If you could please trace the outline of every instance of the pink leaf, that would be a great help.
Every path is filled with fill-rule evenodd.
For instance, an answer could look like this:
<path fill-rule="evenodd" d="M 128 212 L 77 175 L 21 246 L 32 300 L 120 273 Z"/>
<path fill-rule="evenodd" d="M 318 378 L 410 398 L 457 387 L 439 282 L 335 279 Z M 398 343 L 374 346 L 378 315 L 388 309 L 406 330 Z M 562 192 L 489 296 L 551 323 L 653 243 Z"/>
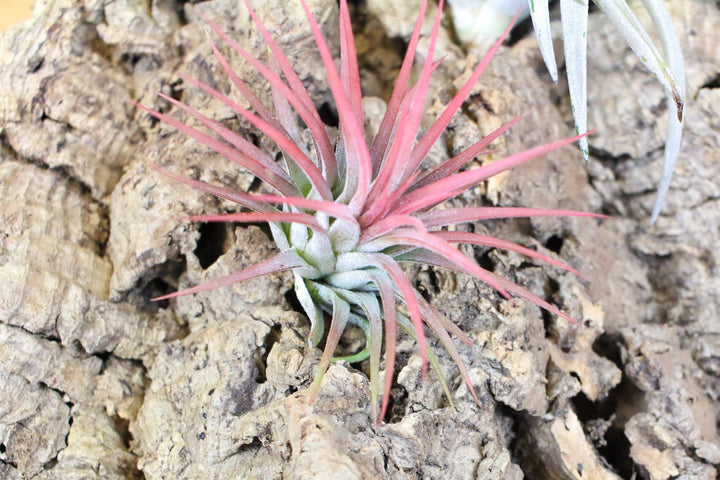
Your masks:
<path fill-rule="evenodd" d="M 515 17 L 475 69 L 470 77 L 453 98 L 443 112 L 433 124 L 427 132 L 421 139 L 413 150 L 408 163 L 408 172 L 412 172 L 418 167 L 442 132 L 446 129 L 452 118 L 465 101 L 487 66 L 507 36 L 517 20 L 519 14 L 519 10 Z"/>
<path fill-rule="evenodd" d="M 562 210 L 517 207 L 461 207 L 417 213 L 416 216 L 425 224 L 426 228 L 431 229 L 459 223 L 494 219 L 511 218 L 536 217 L 553 216 L 574 217 L 610 218 L 604 215 L 585 212 Z"/>
<path fill-rule="evenodd" d="M 251 195 L 224 187 L 220 187 L 187 177 L 164 169 L 148 161 L 148 165 L 160 173 L 174 180 L 199 190 L 231 201 L 255 211 L 262 212 L 266 212 L 277 211 L 271 205 L 255 198 Z"/>
<path fill-rule="evenodd" d="M 279 47 L 250 6 L 246 0 L 245 4 L 248 10 L 284 74 L 291 88 L 288 88 L 277 75 L 256 59 L 225 34 L 215 25 L 205 19 L 209 26 L 217 33 L 239 54 L 270 82 L 273 89 L 279 91 L 293 106 L 308 126 L 318 147 L 318 154 L 323 165 L 331 171 L 335 172 L 333 151 L 323 123 L 301 80 Z"/>
<path fill-rule="evenodd" d="M 196 110 L 169 96 L 159 93 L 158 95 L 177 107 L 185 111 L 194 117 L 211 130 L 236 148 L 244 157 L 247 164 L 253 166 L 253 172 L 256 170 L 260 173 L 256 175 L 268 184 L 273 185 L 278 177 L 292 187 L 286 190 L 277 189 L 287 195 L 299 193 L 292 183 L 292 181 L 287 172 L 280 167 L 271 156 L 238 134 L 219 123 L 201 114 Z M 246 168 L 236 155 L 226 155 L 227 157 Z M 271 180 L 265 180 L 264 176 L 269 176 Z"/>
<path fill-rule="evenodd" d="M 158 297 L 153 299 L 153 301 L 159 301 L 178 297 L 207 291 L 240 282 L 257 277 L 274 273 L 289 269 L 300 267 L 306 267 L 309 265 L 293 250 L 287 250 L 235 273 L 208 282 L 194 287 Z"/>
<path fill-rule="evenodd" d="M 253 92 L 249 89 L 245 83 L 230 66 L 208 34 L 207 38 L 216 57 L 220 63 L 223 69 L 244 98 L 249 102 L 259 116 L 278 130 L 282 130 L 282 126 L 277 120 L 272 113 Z M 218 33 L 219 29 L 205 17 L 201 15 L 201 18 L 212 28 Z"/>
<path fill-rule="evenodd" d="M 337 218 L 341 218 L 355 222 L 354 218 L 346 205 L 330 201 L 308 199 L 301 197 L 290 197 L 267 194 L 255 194 L 251 198 L 266 202 L 278 204 L 284 204 L 306 209 L 320 211 Z"/>
<path fill-rule="evenodd" d="M 371 225 L 367 228 L 363 230 L 362 234 L 359 240 L 360 245 L 361 244 L 367 243 L 390 232 L 399 228 L 410 227 L 414 228 L 420 231 L 426 231 L 424 224 L 418 219 L 414 217 L 406 215 L 395 215 L 384 219 Z"/>
<path fill-rule="evenodd" d="M 340 29 L 341 51 L 341 77 L 342 83 L 345 87 L 346 94 L 353 112 L 354 112 L 358 125 L 363 125 L 362 94 L 361 96 L 360 76 L 357 61 L 357 56 L 347 2 L 347 0 L 340 0 Z"/>
<path fill-rule="evenodd" d="M 402 297 L 406 305 L 417 336 L 417 341 L 422 360 L 422 373 L 423 379 L 426 375 L 427 369 L 427 349 L 423 325 L 417 297 L 414 289 L 398 264 L 390 257 L 380 253 L 367 256 L 378 268 L 385 271 L 391 278 Z"/>
<path fill-rule="evenodd" d="M 384 419 L 388 407 L 394 371 L 397 336 L 396 308 L 395 293 L 391 282 L 382 275 L 369 273 L 375 279 L 381 299 L 385 328 L 385 373 L 383 397 L 381 406 L 380 419 Z"/>
<path fill-rule="evenodd" d="M 440 0 L 430 36 L 428 50 L 418 82 L 411 94 L 404 103 L 399 125 L 397 131 L 399 135 L 394 139 L 387 157 L 382 166 L 387 173 L 381 171 L 373 189 L 378 191 L 375 197 L 375 202 L 380 202 L 389 195 L 390 191 L 397 187 L 407 175 L 414 173 L 416 166 L 409 165 L 407 159 L 411 153 L 413 144 L 421 121 L 431 76 L 433 72 L 433 58 L 436 40 L 438 35 L 443 4 L 443 0 Z"/>
<path fill-rule="evenodd" d="M 390 211 L 397 214 L 406 214 L 429 208 L 457 195 L 471 187 L 497 174 L 576 141 L 590 133 L 558 141 L 509 156 L 478 168 L 456 174 L 420 188 L 399 198 L 398 205 Z"/>
<path fill-rule="evenodd" d="M 480 403 L 466 367 L 456 348 L 441 321 L 435 316 L 435 312 L 429 308 L 429 304 L 422 298 L 420 301 L 420 307 L 426 322 L 436 334 L 458 367 L 461 374 L 477 404 L 480 406 Z"/>
<path fill-rule="evenodd" d="M 436 167 L 430 170 L 409 188 L 410 191 L 434 182 L 452 175 L 478 155 L 482 153 L 485 148 L 497 138 L 508 130 L 525 116 L 521 115 L 495 130 L 456 156 L 442 163 Z"/>
<path fill-rule="evenodd" d="M 493 281 L 501 286 L 508 291 L 520 297 L 530 301 L 540 307 L 577 325 L 577 322 L 566 314 L 536 295 L 506 279 L 490 272 L 486 272 L 488 276 L 492 277 Z M 473 275 L 473 273 L 460 267 L 443 256 L 431 251 L 425 250 L 416 250 L 414 251 L 405 253 L 399 258 L 402 260 L 418 262 L 445 268 L 462 273 Z"/>
<path fill-rule="evenodd" d="M 363 126 L 357 121 L 345 92 L 339 74 L 335 68 L 333 58 L 318 26 L 305 1 L 301 0 L 302 5 L 316 41 L 328 78 L 337 109 L 348 151 L 347 166 L 348 175 L 357 173 L 358 177 L 358 189 L 353 196 L 350 202 L 349 207 L 354 214 L 359 213 L 366 200 L 372 172 L 372 167 L 367 145 L 365 144 Z"/>
<path fill-rule="evenodd" d="M 361 249 L 380 248 L 385 248 L 392 245 L 409 245 L 429 250 L 443 256 L 449 261 L 459 266 L 464 270 L 479 278 L 490 285 L 506 298 L 511 298 L 505 290 L 488 272 L 480 267 L 473 261 L 467 257 L 454 247 L 440 238 L 434 236 L 430 233 L 407 229 L 399 229 L 399 230 L 385 236 L 382 239 L 360 246 Z"/>
<path fill-rule="evenodd" d="M 332 300 L 332 317 L 330 326 L 321 358 L 318 367 L 317 373 L 310 388 L 310 393 L 312 399 L 320 386 L 320 382 L 324 373 L 327 369 L 341 337 L 345 329 L 350 312 L 349 304 L 335 295 Z"/>
<path fill-rule="evenodd" d="M 171 117 L 144 106 L 136 102 L 132 102 L 135 106 L 202 143 L 229 159 L 245 168 L 284 194 L 290 194 L 297 191 L 285 172 L 276 167 L 272 168 L 234 148 Z M 212 125 L 212 121 L 173 99 L 173 103 L 187 110 L 208 125 Z M 167 99 L 168 97 L 160 95 Z"/>
<path fill-rule="evenodd" d="M 332 195 L 328 186 L 319 169 L 307 155 L 290 139 L 286 136 L 284 132 L 279 131 L 263 119 L 242 107 L 218 91 L 199 81 L 185 76 L 180 76 L 185 80 L 195 85 L 202 90 L 220 100 L 231 108 L 278 144 L 300 167 L 307 176 L 312 185 L 324 199 L 330 200 Z"/>
<path fill-rule="evenodd" d="M 468 232 L 446 231 L 439 231 L 437 232 L 432 232 L 432 234 L 450 243 L 459 243 L 481 245 L 513 251 L 529 257 L 543 261 L 564 269 L 583 278 L 583 274 L 566 264 L 541 253 L 523 246 L 507 241 L 493 237 Z"/>
<path fill-rule="evenodd" d="M 253 212 L 251 213 L 206 214 L 204 215 L 194 215 L 188 216 L 188 220 L 192 222 L 230 222 L 245 223 L 274 222 L 295 223 L 304 225 L 321 234 L 327 234 L 318 222 L 316 218 L 309 214 L 290 212 Z"/>
<path fill-rule="evenodd" d="M 505 287 L 510 292 L 520 297 L 530 301 L 540 307 L 556 315 L 561 317 L 574 324 L 579 326 L 579 323 L 571 317 L 554 306 L 531 292 L 508 280 L 502 277 L 492 274 L 496 281 Z"/>
<path fill-rule="evenodd" d="M 422 0 L 418 15 L 401 67 L 400 71 L 396 80 L 386 112 L 370 150 L 371 157 L 373 161 L 375 173 L 379 169 L 381 160 L 384 158 L 388 143 L 402 102 L 406 92 L 409 79 L 413 65 L 416 51 L 421 32 L 427 4 L 427 0 Z"/>
<path fill-rule="evenodd" d="M 427 307 L 436 317 L 442 324 L 448 332 L 453 334 L 460 340 L 468 345 L 472 345 L 473 341 L 469 336 L 456 325 L 451 321 L 443 314 L 430 304 L 429 302 L 425 301 Z"/>

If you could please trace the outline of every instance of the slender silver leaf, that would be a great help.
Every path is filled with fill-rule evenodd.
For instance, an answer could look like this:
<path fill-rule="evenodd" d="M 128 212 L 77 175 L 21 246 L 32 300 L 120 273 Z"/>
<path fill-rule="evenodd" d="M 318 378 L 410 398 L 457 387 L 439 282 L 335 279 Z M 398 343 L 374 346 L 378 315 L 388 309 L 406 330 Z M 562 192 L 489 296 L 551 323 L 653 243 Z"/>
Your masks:
<path fill-rule="evenodd" d="M 308 340 L 309 347 L 315 347 L 321 342 L 324 332 L 324 318 L 321 310 L 308 289 L 304 278 L 297 271 L 293 271 L 295 281 L 294 285 L 297 298 L 311 322 L 310 334 Z"/>
<path fill-rule="evenodd" d="M 679 86 L 679 83 L 670 68 L 668 63 L 654 45 L 649 36 L 625 0 L 593 0 L 610 19 L 631 48 L 646 66 L 658 79 L 677 105 L 681 119 L 684 97 Z"/>
<path fill-rule="evenodd" d="M 566 68 L 571 105 L 577 134 L 587 134 L 587 35 L 588 13 L 588 0 L 560 0 L 561 18 Z M 585 161 L 589 161 L 588 142 L 587 137 L 582 137 L 579 142 Z"/>
<path fill-rule="evenodd" d="M 528 0 L 530 8 L 530 12 L 539 47 L 549 73 L 553 81 L 557 83 L 557 67 L 553 47 L 549 13 L 549 0 Z"/>
<path fill-rule="evenodd" d="M 672 24 L 670 16 L 662 0 L 642 0 L 659 32 L 662 43 L 664 53 L 668 61 L 669 66 L 678 83 L 678 87 L 684 102 L 685 96 L 685 79 L 683 55 L 678 37 Z M 663 171 L 651 217 L 651 224 L 656 221 L 664 204 L 670 185 L 674 168 L 679 152 L 683 128 L 683 112 L 677 102 L 671 97 L 669 102 L 675 115 L 670 114 L 665 150 L 665 157 Z"/>

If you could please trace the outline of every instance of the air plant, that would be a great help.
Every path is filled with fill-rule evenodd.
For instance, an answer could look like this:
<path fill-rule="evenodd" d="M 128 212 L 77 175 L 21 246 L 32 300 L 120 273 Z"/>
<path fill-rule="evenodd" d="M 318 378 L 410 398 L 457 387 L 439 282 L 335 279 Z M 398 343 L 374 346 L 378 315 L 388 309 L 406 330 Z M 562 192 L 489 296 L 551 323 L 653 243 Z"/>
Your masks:
<path fill-rule="evenodd" d="M 251 7 L 246 5 L 268 48 L 271 59 L 264 65 L 206 19 L 208 26 L 267 80 L 273 91 L 274 114 L 241 80 L 211 40 L 214 55 L 254 113 L 209 86 L 191 78 L 185 80 L 224 103 L 274 141 L 283 153 L 281 161 L 212 119 L 170 97 L 160 94 L 164 99 L 193 117 L 219 138 L 142 105 L 136 106 L 187 134 L 256 175 L 277 193 L 251 194 L 198 181 L 153 165 L 156 170 L 175 180 L 233 202 L 251 211 L 189 216 L 192 222 L 267 222 L 280 253 L 230 275 L 155 299 L 160 300 L 206 291 L 267 274 L 290 270 L 294 274 L 295 292 L 311 323 L 309 342 L 312 347 L 326 342 L 311 390 L 314 396 L 348 323 L 357 325 L 365 332 L 366 346 L 347 360 L 355 362 L 369 358 L 372 408 L 375 425 L 386 413 L 393 376 L 398 327 L 417 340 L 424 377 L 428 361 L 439 374 L 437 359 L 426 342 L 425 325 L 437 336 L 456 363 L 474 398 L 478 400 L 469 376 L 450 335 L 470 344 L 471 339 L 420 295 L 400 267 L 401 262 L 419 262 L 471 275 L 489 284 L 506 299 L 515 294 L 571 322 L 570 317 L 541 298 L 515 284 L 480 267 L 451 244 L 473 244 L 513 251 L 577 273 L 572 267 L 532 249 L 490 236 L 442 229 L 453 224 L 500 218 L 546 216 L 598 216 L 593 214 L 570 211 L 483 206 L 438 209 L 434 208 L 494 175 L 578 140 L 574 137 L 511 155 L 475 169 L 461 170 L 521 118 L 514 119 L 455 156 L 431 168 L 421 168 L 426 155 L 465 100 L 510 28 L 501 36 L 425 134 L 418 136 L 431 75 L 438 64 L 433 59 L 443 5 L 440 1 L 429 38 L 428 51 L 416 83 L 409 81 L 428 1 L 423 1 L 386 113 L 373 140 L 365 139 L 359 72 L 347 1 L 340 0 L 340 57 L 338 73 L 330 51 L 305 1 L 301 1 L 322 59 L 339 118 L 338 135 L 334 145 L 299 76 Z M 378 416 L 379 376 L 383 334 L 385 338 L 385 374 L 382 400 Z M 301 138 L 298 115 L 312 136 L 313 148 L 307 148 Z M 447 395 L 451 398 L 445 382 L 440 378 Z M 325 336 L 326 316 L 330 326 Z"/>
<path fill-rule="evenodd" d="M 652 224 L 656 221 L 662 209 L 671 181 L 681 142 L 685 99 L 685 80 L 682 51 L 669 14 L 662 0 L 642 0 L 661 38 L 663 54 L 659 51 L 628 4 L 628 0 L 592 0 L 607 15 L 631 48 L 658 79 L 668 94 L 671 112 L 665 149 L 665 161 L 656 199 L 651 216 Z M 560 9 L 564 51 L 570 98 L 577 134 L 587 133 L 587 31 L 589 0 L 560 0 Z M 483 17 L 474 17 L 477 24 L 484 25 L 497 18 L 501 26 L 510 11 L 529 6 L 529 11 L 544 61 L 553 81 L 557 81 L 558 75 L 552 40 L 549 10 L 550 0 L 449 0 L 454 10 L 454 17 L 460 19 L 462 35 L 470 42 L 483 33 L 484 29 L 472 30 L 471 12 L 482 12 Z M 589 154 L 587 137 L 582 137 L 579 142 L 584 159 L 588 162 Z"/>

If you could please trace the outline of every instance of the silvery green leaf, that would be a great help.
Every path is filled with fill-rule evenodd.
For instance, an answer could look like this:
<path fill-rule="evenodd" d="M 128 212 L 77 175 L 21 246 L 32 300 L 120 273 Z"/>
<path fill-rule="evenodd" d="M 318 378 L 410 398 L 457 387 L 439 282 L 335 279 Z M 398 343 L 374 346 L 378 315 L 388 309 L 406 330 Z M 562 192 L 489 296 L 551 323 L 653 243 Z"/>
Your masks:
<path fill-rule="evenodd" d="M 367 319 L 360 315 L 350 312 L 348 318 L 348 322 L 359 327 L 363 330 L 364 335 L 366 339 L 366 345 L 363 350 L 351 355 L 333 357 L 331 361 L 336 362 L 344 361 L 351 364 L 361 362 L 365 360 L 370 356 L 371 350 L 370 342 L 367 341 L 370 335 L 370 325 Z"/>
<path fill-rule="evenodd" d="M 643 0 L 646 7 L 655 25 L 659 32 L 663 47 L 663 50 L 670 68 L 678 83 L 677 87 L 684 99 L 685 93 L 685 79 L 683 55 L 680 47 L 680 43 L 670 17 L 669 13 L 665 7 L 662 0 Z"/>
<path fill-rule="evenodd" d="M 312 296 L 306 285 L 305 280 L 297 271 L 294 271 L 294 285 L 297 298 L 311 322 L 311 327 L 308 342 L 311 347 L 317 346 L 322 339 L 324 331 L 324 321 L 323 314 L 318 305 Z"/>
<path fill-rule="evenodd" d="M 365 319 L 369 324 L 369 329 L 365 330 L 366 340 L 366 351 L 369 346 L 371 367 L 370 372 L 371 394 L 373 408 L 377 408 L 377 399 L 379 387 L 379 371 L 382 340 L 382 333 L 383 317 L 381 308 L 377 296 L 372 293 L 367 293 L 348 290 L 336 290 L 337 295 L 348 302 L 359 306 L 365 315 Z"/>
<path fill-rule="evenodd" d="M 309 235 L 309 228 L 305 225 L 300 224 L 296 223 L 291 223 L 290 226 L 289 238 L 292 246 L 300 251 L 304 249 L 308 241 Z M 289 210 L 297 212 L 298 210 L 292 206 Z"/>
<path fill-rule="evenodd" d="M 333 248 L 336 253 L 342 253 L 350 251 L 357 244 L 360 237 L 360 225 L 353 219 L 337 218 L 329 228 L 328 233 L 332 242 Z"/>
<path fill-rule="evenodd" d="M 285 231 L 280 225 L 274 222 L 269 222 L 268 224 L 270 228 L 273 239 L 280 250 L 283 251 L 291 248 L 290 245 L 287 233 Z"/>
<path fill-rule="evenodd" d="M 366 318 L 351 312 L 350 303 L 357 303 L 358 299 L 368 302 L 370 298 L 366 296 L 362 297 L 354 296 L 349 291 L 351 300 L 348 298 L 343 298 L 340 293 L 348 293 L 348 291 L 332 288 L 320 283 L 309 281 L 314 293 L 313 294 L 318 300 L 322 300 L 325 304 L 333 306 L 333 318 L 327 341 L 330 341 L 330 335 L 333 335 L 333 329 L 336 328 L 335 335 L 341 333 L 348 321 L 353 324 L 358 326 L 363 330 L 366 340 L 369 339 L 371 334 L 369 321 Z M 349 363 L 354 363 L 362 361 L 370 356 L 370 342 L 366 341 L 366 347 L 361 351 L 351 355 L 342 357 L 333 357 L 330 361 L 346 361 Z M 379 312 L 379 304 L 377 309 Z"/>
<path fill-rule="evenodd" d="M 683 57 L 679 41 L 668 12 L 664 5 L 662 0 L 644 0 L 645 5 L 659 31 L 664 53 L 668 61 L 669 66 L 678 83 L 678 87 L 683 98 L 685 98 L 685 78 Z M 663 172 L 658 190 L 657 198 L 652 212 L 651 223 L 656 221 L 663 206 L 670 184 L 675 163 L 679 153 L 683 127 L 682 111 L 677 103 L 670 98 L 671 111 L 675 111 L 675 115 L 670 114 L 665 151 L 665 158 Z"/>
<path fill-rule="evenodd" d="M 370 263 L 369 257 L 367 254 L 353 251 L 354 252 L 347 252 L 337 255 L 336 264 L 336 272 L 352 271 L 366 268 Z"/>
<path fill-rule="evenodd" d="M 536 34 L 540 50 L 549 73 L 553 81 L 557 83 L 557 67 L 553 47 L 549 13 L 549 0 L 528 0 L 530 8 L 530 12 L 534 29 Z"/>
<path fill-rule="evenodd" d="M 684 99 L 679 83 L 666 61 L 657 49 L 639 21 L 625 0 L 593 0 L 609 18 L 624 38 L 630 47 L 652 73 L 656 76 L 678 107 L 678 114 L 681 119 Z"/>
<path fill-rule="evenodd" d="M 560 5 L 566 68 L 571 105 L 577 134 L 583 134 L 587 132 L 587 34 L 588 12 L 588 0 L 561 0 Z M 585 161 L 589 161 L 588 143 L 587 136 L 579 140 L 580 147 Z"/>
<path fill-rule="evenodd" d="M 323 275 L 335 270 L 335 255 L 330 238 L 327 232 L 322 230 L 314 230 L 305 247 L 301 252 L 304 259 L 318 270 L 319 274 Z M 296 248 L 299 252 L 301 251 Z"/>
<path fill-rule="evenodd" d="M 373 290 L 374 281 L 371 275 L 367 272 L 363 270 L 358 270 L 354 271 L 350 271 L 334 273 L 325 277 L 325 281 L 332 286 L 347 290 L 362 291 L 369 291 Z"/>

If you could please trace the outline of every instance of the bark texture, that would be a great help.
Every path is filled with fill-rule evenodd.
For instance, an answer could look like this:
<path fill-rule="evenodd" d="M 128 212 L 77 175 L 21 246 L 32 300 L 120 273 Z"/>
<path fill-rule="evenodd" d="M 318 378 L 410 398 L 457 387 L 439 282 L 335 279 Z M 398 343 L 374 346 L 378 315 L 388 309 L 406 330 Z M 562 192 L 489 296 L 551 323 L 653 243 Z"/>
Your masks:
<path fill-rule="evenodd" d="M 170 181 L 151 169 L 148 162 L 209 182 L 247 191 L 260 189 L 252 176 L 169 126 L 155 123 L 126 101 L 132 99 L 191 122 L 155 94 L 160 91 L 189 104 L 275 153 L 278 148 L 215 100 L 186 85 L 180 74 L 188 74 L 227 92 L 232 86 L 213 56 L 199 15 L 204 15 L 262 59 L 268 52 L 242 3 L 231 0 L 37 0 L 34 17 L 0 35 L 0 385 L 0 479 L 381 479 L 678 479 L 716 479 L 720 450 L 716 418 L 720 412 L 720 281 L 717 244 L 720 227 L 720 9 L 714 1 L 688 0 L 668 3 L 685 51 L 688 99 L 684 144 L 664 214 L 653 228 L 647 223 L 661 169 L 667 105 L 661 88 L 601 15 L 591 15 L 589 65 L 591 163 L 584 166 L 578 148 L 567 148 L 496 178 L 452 201 L 457 205 L 490 204 L 585 210 L 613 215 L 611 220 L 548 219 L 485 222 L 467 228 L 517 242 L 566 261 L 588 277 L 579 278 L 512 253 L 479 248 L 463 250 L 495 271 L 554 303 L 583 324 L 575 327 L 523 301 L 504 301 L 481 282 L 446 271 L 408 265 L 417 288 L 475 341 L 458 347 L 483 406 L 476 405 L 451 359 L 436 348 L 454 403 L 451 407 L 435 374 L 422 381 L 420 357 L 411 338 L 399 338 L 397 378 L 389 416 L 377 432 L 372 427 L 369 383 L 361 365 L 334 364 L 312 403 L 308 391 L 320 354 L 307 346 L 308 319 L 293 309 L 291 275 L 273 275 L 174 301 L 154 303 L 149 298 L 236 271 L 271 255 L 276 248 L 259 226 L 194 226 L 177 219 L 183 215 L 233 210 L 234 206 Z M 430 153 L 430 162 L 449 157 L 515 116 L 529 111 L 527 118 L 494 144 L 494 159 L 570 134 L 571 116 L 565 85 L 551 85 L 532 36 L 501 48 L 464 107 Z M 366 1 L 352 8 L 369 128 L 378 125 L 421 1 Z M 332 99 L 299 1 L 251 1 L 308 87 L 316 106 L 332 115 Z M 437 46 L 442 60 L 433 82 L 427 119 L 437 115 L 484 52 L 465 52 L 456 44 L 446 18 Z M 335 52 L 338 44 L 336 1 L 308 1 Z M 219 44 L 241 76 L 269 103 L 270 90 L 254 71 Z"/>

